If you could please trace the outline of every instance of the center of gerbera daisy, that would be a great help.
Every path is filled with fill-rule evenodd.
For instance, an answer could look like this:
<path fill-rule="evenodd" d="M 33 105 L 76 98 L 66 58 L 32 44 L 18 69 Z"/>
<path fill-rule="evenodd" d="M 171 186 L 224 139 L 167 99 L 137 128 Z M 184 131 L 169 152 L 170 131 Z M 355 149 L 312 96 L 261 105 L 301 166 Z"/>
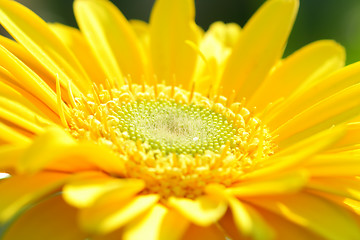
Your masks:
<path fill-rule="evenodd" d="M 237 131 L 233 126 L 232 121 L 228 121 L 226 117 L 209 109 L 193 104 L 188 105 L 179 103 L 174 100 L 165 100 L 139 100 L 119 106 L 116 116 L 120 121 L 119 127 L 122 132 L 127 132 L 131 140 L 135 141 L 139 140 L 143 143 L 149 145 L 151 149 L 157 149 L 166 154 L 172 153 L 181 154 L 202 154 L 207 150 L 218 152 L 228 141 L 231 142 L 231 147 L 235 147 L 238 143 L 233 138 Z"/>
<path fill-rule="evenodd" d="M 171 86 L 160 84 L 153 86 L 131 84 L 117 88 L 105 89 L 101 86 L 94 88 L 94 92 L 81 99 L 75 99 L 76 106 L 71 111 L 68 131 L 78 140 L 90 140 L 109 147 L 118 155 L 120 161 L 123 165 L 124 172 L 118 177 L 125 178 L 139 178 L 146 182 L 145 192 L 161 194 L 164 198 L 173 196 L 193 198 L 202 194 L 206 185 L 210 183 L 216 183 L 228 186 L 240 181 L 242 175 L 260 166 L 268 157 L 274 153 L 276 146 L 265 125 L 240 103 L 232 103 L 224 97 L 220 96 L 206 97 L 198 93 Z"/>

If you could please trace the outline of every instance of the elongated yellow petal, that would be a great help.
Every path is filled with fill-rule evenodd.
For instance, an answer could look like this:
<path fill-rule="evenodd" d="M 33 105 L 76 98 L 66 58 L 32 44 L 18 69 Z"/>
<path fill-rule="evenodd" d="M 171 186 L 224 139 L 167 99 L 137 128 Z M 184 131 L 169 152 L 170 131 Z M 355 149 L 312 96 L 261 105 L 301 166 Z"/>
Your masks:
<path fill-rule="evenodd" d="M 30 91 L 19 84 L 15 77 L 11 74 L 7 70 L 0 66 L 0 83 L 1 95 L 7 98 L 12 99 L 16 101 L 42 116 L 49 119 L 54 123 L 59 123 L 59 118 L 55 112 L 50 108 L 40 99 Z M 40 118 L 40 122 L 45 119 Z M 46 120 L 42 122 L 46 122 Z"/>
<path fill-rule="evenodd" d="M 262 240 L 273 239 L 274 235 L 272 231 L 259 214 L 254 209 L 249 206 L 245 204 L 240 202 L 237 198 L 230 198 L 229 203 L 236 227 L 237 227 L 241 235 L 246 237 L 250 237 L 255 240 Z"/>
<path fill-rule="evenodd" d="M 14 1 L 5 0 L 0 2 L 0 22 L 14 38 L 26 48 L 30 52 L 35 56 L 44 67 L 54 74 L 59 74 L 61 81 L 63 87 L 67 86 L 68 80 L 72 80 L 76 85 L 80 89 L 85 92 L 89 89 L 89 80 L 81 66 L 68 49 L 62 43 L 50 29 L 44 21 L 31 11 L 18 3 Z M 78 95 L 77 89 L 74 85 L 74 92 Z"/>
<path fill-rule="evenodd" d="M 343 67 L 345 60 L 345 52 L 343 47 L 333 41 L 328 40 L 324 40 L 309 44 L 296 52 L 284 60 L 280 66 L 275 69 L 273 73 L 264 81 L 260 87 L 251 98 L 247 104 L 251 107 L 255 107 L 259 110 L 263 109 L 267 104 L 283 97 L 287 97 L 299 88 L 302 84 L 306 84 L 306 82 L 312 82 L 329 74 Z"/>
<path fill-rule="evenodd" d="M 158 240 L 174 240 L 183 239 L 181 238 L 186 230 L 190 224 L 188 220 L 174 209 L 168 209 L 167 214 L 165 215 L 161 224 L 161 227 Z"/>
<path fill-rule="evenodd" d="M 272 111 L 269 115 L 266 120 L 269 126 L 276 128 L 280 126 L 290 119 L 299 114 L 303 111 L 322 101 L 327 98 L 336 94 L 346 89 L 359 83 L 360 71 L 360 63 L 354 63 L 354 64 L 347 66 L 340 70 L 332 74 L 327 77 L 318 79 L 315 81 L 305 82 L 298 90 L 293 93 L 280 105 Z"/>
<path fill-rule="evenodd" d="M 266 222 L 273 230 L 274 236 L 276 236 L 272 239 L 282 239 L 287 240 L 285 239 L 298 240 L 310 239 L 313 240 L 324 240 L 324 238 L 315 233 L 308 230 L 294 223 L 279 215 L 266 210 L 261 208 L 256 208 L 256 210 Z"/>
<path fill-rule="evenodd" d="M 25 175 L 13 176 L 7 179 L 0 182 L 0 191 L 4 193 L 0 199 L 0 222 L 3 223 L 11 218 L 20 211 L 23 207 L 28 205 L 48 194 L 60 187 L 65 181 L 68 177 L 67 174 L 51 172 L 42 172 L 37 174 L 29 176 Z"/>
<path fill-rule="evenodd" d="M 80 223 L 85 230 L 93 233 L 104 234 L 112 231 L 125 225 L 145 211 L 149 209 L 157 203 L 159 197 L 156 195 L 142 195 L 144 196 L 132 197 L 128 198 L 121 201 L 112 201 L 112 199 L 108 199 L 107 203 L 97 204 L 89 208 L 82 209 L 80 212 Z"/>
<path fill-rule="evenodd" d="M 55 83 L 55 75 L 47 68 L 34 56 L 28 51 L 20 44 L 12 40 L 2 36 L 0 36 L 0 44 L 4 47 L 19 59 L 27 66 L 39 76 L 45 82 L 52 88 L 54 89 Z"/>
<path fill-rule="evenodd" d="M 35 134 L 39 134 L 43 132 L 44 130 L 43 128 L 34 122 L 30 121 L 29 120 L 18 115 L 13 113 L 13 112 L 6 109 L 0 106 L 0 119 L 2 119 L 17 126 Z M 9 103 L 11 104 L 10 100 Z M 1 98 L 0 100 L 1 102 Z"/>
<path fill-rule="evenodd" d="M 360 229 L 356 221 L 352 217 L 347 210 L 322 198 L 306 193 L 300 192 L 294 195 L 282 196 L 278 198 L 274 197 L 263 197 L 260 199 L 254 199 L 248 200 L 254 204 L 260 206 L 270 211 L 280 215 L 289 220 L 297 224 L 318 234 L 326 239 L 356 239 L 360 238 Z"/>
<path fill-rule="evenodd" d="M 217 221 L 224 215 L 227 208 L 227 204 L 225 200 L 221 199 L 214 198 L 210 196 L 202 196 L 194 200 L 183 198 L 170 197 L 169 201 L 169 205 L 175 208 L 186 217 L 195 224 L 203 226 L 209 226 Z"/>
<path fill-rule="evenodd" d="M 298 8 L 298 0 L 272 0 L 266 2 L 249 21 L 245 26 L 243 30 L 236 46 L 235 46 L 226 66 L 222 77 L 221 84 L 224 88 L 224 95 L 228 97 L 232 94 L 232 90 L 235 89 L 239 100 L 244 97 L 249 98 L 259 86 L 275 63 L 279 60 L 283 52 L 284 47 L 293 24 Z"/>
<path fill-rule="evenodd" d="M 119 190 L 121 193 L 121 195 L 133 195 L 140 191 L 144 188 L 144 182 L 140 180 L 136 179 L 122 179 L 110 177 L 101 172 L 85 172 L 76 175 L 64 186 L 63 191 L 63 195 L 65 200 L 72 205 L 79 208 L 90 207 L 99 197 L 108 192 L 114 190 Z"/>
<path fill-rule="evenodd" d="M 0 46 L 0 57 L 1 65 L 12 74 L 15 78 L 16 83 L 24 88 L 29 91 L 40 99 L 52 109 L 56 109 L 57 104 L 56 101 L 56 96 L 52 89 L 47 85 L 30 69 L 23 63 L 12 54 L 4 48 L 5 47 Z"/>
<path fill-rule="evenodd" d="M 0 140 L 3 142 L 8 143 L 12 143 L 17 144 L 15 143 L 24 144 L 29 143 L 31 142 L 30 138 L 20 133 L 13 128 L 9 126 L 4 124 L 5 123 L 0 122 Z"/>
<path fill-rule="evenodd" d="M 291 169 L 297 166 L 303 161 L 307 159 L 311 156 L 323 151 L 327 149 L 335 142 L 344 135 L 344 128 L 341 126 L 335 128 L 329 129 L 308 138 L 295 144 L 290 147 L 285 148 L 269 159 L 265 162 L 263 167 L 259 169 L 244 175 L 241 179 L 255 179 L 266 176 L 271 176 L 287 169 Z"/>
<path fill-rule="evenodd" d="M 59 38 L 74 54 L 77 59 L 93 82 L 100 84 L 100 83 L 104 84 L 106 79 L 106 75 L 100 66 L 103 58 L 96 58 L 91 49 L 88 43 L 85 38 L 79 30 L 68 26 L 56 23 L 57 24 L 49 24 L 50 29 L 55 32 L 55 33 Z"/>
<path fill-rule="evenodd" d="M 308 180 L 308 174 L 303 171 L 294 172 L 279 174 L 270 178 L 264 178 L 259 181 L 246 181 L 229 188 L 226 190 L 229 194 L 234 195 L 241 198 L 246 197 L 256 196 L 263 195 L 273 195 L 289 193 L 293 193 L 298 191 L 305 186 Z"/>
<path fill-rule="evenodd" d="M 60 196 L 55 196 L 30 208 L 17 219 L 6 232 L 2 240 L 13 240 L 30 239 L 29 235 L 33 239 L 43 239 L 62 240 L 66 239 L 70 240 L 81 239 L 86 239 L 86 234 L 80 230 L 76 221 L 76 209 L 71 207 L 65 203 Z M 34 229 L 42 229 L 39 231 Z"/>
<path fill-rule="evenodd" d="M 156 204 L 158 205 L 153 206 L 145 216 L 135 220 L 126 227 L 124 231 L 124 240 L 135 240 L 139 239 L 158 240 L 160 235 L 161 224 L 165 217 L 169 209 L 160 204 Z"/>
<path fill-rule="evenodd" d="M 348 198 L 350 198 L 356 201 L 360 201 L 360 182 L 358 178 L 350 177 L 339 177 L 335 178 L 326 176 L 324 177 L 317 177 L 307 184 L 307 188 L 318 191 L 328 193 L 332 195 Z"/>
<path fill-rule="evenodd" d="M 181 84 L 186 88 L 190 88 L 195 66 L 197 55 L 195 51 L 186 44 L 186 40 L 198 44 L 198 33 L 194 21 L 194 4 L 193 0 L 175 0 L 171 1 L 165 0 L 157 0 L 150 17 L 150 58 L 153 65 L 154 73 L 160 81 L 164 80 L 168 83 L 172 83 L 174 76 L 177 84 Z"/>
<path fill-rule="evenodd" d="M 326 154 L 319 155 L 312 158 L 307 161 L 305 165 L 309 172 L 313 176 L 349 176 L 360 175 L 360 152 L 356 151 L 357 152 L 349 151 L 350 152 L 345 152 Z"/>
<path fill-rule="evenodd" d="M 16 142 L 15 144 L 11 144 L 3 145 L 0 148 L 0 172 L 14 172 L 19 160 L 27 146 L 28 145 L 20 142 Z"/>
<path fill-rule="evenodd" d="M 90 1 L 86 0 L 77 0 L 74 4 L 74 9 L 77 20 L 81 30 L 84 34 L 98 58 L 101 59 L 102 66 L 109 80 L 116 81 L 123 83 L 121 78 L 122 74 L 126 78 L 129 74 L 133 81 L 139 83 L 144 78 L 148 77 L 146 58 L 145 53 L 137 39 L 135 34 L 128 22 L 118 9 L 109 1 L 105 0 Z"/>
<path fill-rule="evenodd" d="M 305 110 L 291 119 L 274 131 L 274 134 L 279 134 L 278 141 L 285 145 L 293 143 L 310 136 L 316 133 L 331 127 L 350 120 L 360 115 L 360 101 L 359 97 L 360 93 L 360 83 L 359 83 L 329 97 Z"/>
<path fill-rule="evenodd" d="M 225 238 L 224 232 L 216 225 L 215 224 L 207 227 L 204 227 L 193 224 L 191 224 L 185 233 L 182 239 L 191 240 L 197 240 L 201 239 L 212 240 L 224 240 Z"/>
<path fill-rule="evenodd" d="M 118 174 L 122 172 L 122 165 L 115 154 L 105 147 L 89 142 L 78 143 L 62 129 L 58 128 L 49 128 L 46 132 L 38 137 L 27 150 L 24 155 L 19 164 L 19 170 L 23 172 L 37 172 L 45 168 L 60 171 L 71 172 L 83 170 L 93 170 L 99 168 L 107 172 Z M 56 155 L 52 154 L 57 151 Z"/>

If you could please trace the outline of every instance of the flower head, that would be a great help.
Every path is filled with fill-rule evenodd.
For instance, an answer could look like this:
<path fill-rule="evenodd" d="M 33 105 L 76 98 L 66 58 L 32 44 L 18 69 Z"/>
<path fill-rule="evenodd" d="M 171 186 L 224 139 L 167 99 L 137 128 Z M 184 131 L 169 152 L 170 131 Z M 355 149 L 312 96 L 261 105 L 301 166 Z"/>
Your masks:
<path fill-rule="evenodd" d="M 156 0 L 149 22 L 129 21 L 107 0 L 76 0 L 73 6 L 80 30 L 58 24 L 47 24 L 29 10 L 14 1 L 2 0 L 0 4 L 0 22 L 16 41 L 0 37 L 0 141 L 0 168 L 12 175 L 0 183 L 0 220 L 3 239 L 84 239 L 295 239 L 360 239 L 359 216 L 359 124 L 357 120 L 360 113 L 360 64 L 344 67 L 344 49 L 335 42 L 324 40 L 309 44 L 285 59 L 281 57 L 298 9 L 298 0 L 268 0 L 241 30 L 237 24 L 216 22 L 205 32 L 194 23 L 194 2 L 190 0 Z"/>

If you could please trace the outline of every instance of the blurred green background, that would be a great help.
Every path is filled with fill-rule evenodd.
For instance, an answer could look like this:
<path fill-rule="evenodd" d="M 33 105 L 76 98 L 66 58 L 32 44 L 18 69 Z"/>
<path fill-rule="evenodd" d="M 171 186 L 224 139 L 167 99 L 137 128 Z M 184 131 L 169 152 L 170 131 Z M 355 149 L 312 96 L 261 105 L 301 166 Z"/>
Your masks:
<path fill-rule="evenodd" d="M 345 47 L 347 52 L 347 64 L 352 63 L 360 60 L 360 0 L 301 0 L 299 13 L 285 52 L 286 56 L 303 46 L 313 41 L 324 39 L 334 39 Z M 210 23 L 219 20 L 226 22 L 235 22 L 243 26 L 249 18 L 265 0 L 195 0 L 196 6 L 196 22 L 206 30 Z M 73 0 L 16 0 L 30 8 L 48 22 L 58 22 L 73 26 L 77 26 L 72 11 L 72 4 Z M 128 19 L 140 19 L 148 21 L 151 8 L 153 4 L 154 0 L 112 0 L 113 3 L 117 5 Z"/>

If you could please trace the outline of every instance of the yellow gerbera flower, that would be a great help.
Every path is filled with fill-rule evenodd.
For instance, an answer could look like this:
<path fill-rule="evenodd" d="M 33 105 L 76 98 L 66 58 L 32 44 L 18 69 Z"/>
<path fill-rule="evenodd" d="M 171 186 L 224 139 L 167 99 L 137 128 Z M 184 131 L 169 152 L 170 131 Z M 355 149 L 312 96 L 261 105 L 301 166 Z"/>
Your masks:
<path fill-rule="evenodd" d="M 0 22 L 17 42 L 0 36 L 0 169 L 12 176 L 0 181 L 0 233 L 5 240 L 28 239 L 253 239 L 360 239 L 359 217 L 360 183 L 357 176 L 360 172 L 360 123 L 356 122 L 360 112 L 360 63 L 344 67 L 345 54 L 343 48 L 333 41 L 325 40 L 310 44 L 285 59 L 281 57 L 298 9 L 298 0 L 268 0 L 242 29 L 236 24 L 214 23 L 205 33 L 194 23 L 194 2 L 190 0 L 156 0 L 149 24 L 139 21 L 128 21 L 108 0 L 75 0 L 74 9 L 80 30 L 58 24 L 47 24 L 29 10 L 14 1 L 0 0 Z"/>

